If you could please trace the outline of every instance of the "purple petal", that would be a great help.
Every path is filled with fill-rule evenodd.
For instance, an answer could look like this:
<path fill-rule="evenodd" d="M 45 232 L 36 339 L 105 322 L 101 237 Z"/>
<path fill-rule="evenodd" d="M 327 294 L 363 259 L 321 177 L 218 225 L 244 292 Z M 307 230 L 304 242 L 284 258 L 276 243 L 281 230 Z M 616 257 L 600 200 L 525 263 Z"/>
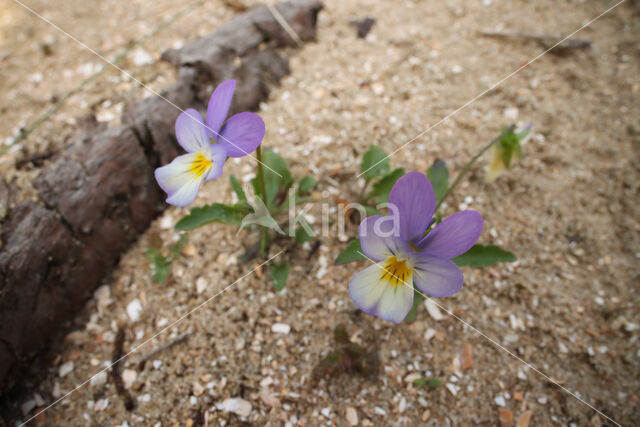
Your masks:
<path fill-rule="evenodd" d="M 225 148 L 219 144 L 210 144 L 210 148 L 212 165 L 211 170 L 205 179 L 205 181 L 220 177 L 223 171 L 223 167 L 227 156 Z"/>
<path fill-rule="evenodd" d="M 217 140 L 217 137 L 221 127 L 225 120 L 228 113 L 236 86 L 235 80 L 227 80 L 218 85 L 212 94 L 208 105 L 206 121 L 209 133 L 209 136 Z"/>
<path fill-rule="evenodd" d="M 448 217 L 439 224 L 420 241 L 416 246 L 421 253 L 436 255 L 443 258 L 450 259 L 462 254 L 469 250 L 477 241 L 482 232 L 483 226 L 483 218 L 477 211 L 471 210 L 467 210 L 458 212 Z"/>
<path fill-rule="evenodd" d="M 194 109 L 187 109 L 178 116 L 175 125 L 176 138 L 181 146 L 188 152 L 191 153 L 200 151 L 209 145 L 209 139 L 200 113 Z"/>
<path fill-rule="evenodd" d="M 260 144 L 265 134 L 265 126 L 264 122 L 260 116 L 254 113 L 248 112 L 244 112 L 232 116 L 225 124 L 221 131 L 221 135 L 218 140 L 221 145 L 225 146 L 228 157 L 243 157 L 253 152 Z"/>
<path fill-rule="evenodd" d="M 374 215 L 366 218 L 362 221 L 359 227 L 359 233 L 361 248 L 366 256 L 376 261 L 380 261 L 398 253 L 401 242 L 398 234 L 398 230 L 393 231 L 394 223 L 393 218 L 381 215 Z"/>
<path fill-rule="evenodd" d="M 450 260 L 431 255 L 421 254 L 415 254 L 414 259 L 415 263 L 413 271 L 413 283 L 421 290 L 429 295 L 440 297 L 450 296 L 461 290 L 464 280 L 462 271 Z"/>
<path fill-rule="evenodd" d="M 423 174 L 418 172 L 411 172 L 398 179 L 390 193 L 388 201 L 389 205 L 396 205 L 397 211 L 401 238 L 410 243 L 421 239 L 432 218 L 435 208 L 435 195 L 431 184 L 427 177 Z M 393 213 L 392 207 L 390 206 L 390 213 Z"/>

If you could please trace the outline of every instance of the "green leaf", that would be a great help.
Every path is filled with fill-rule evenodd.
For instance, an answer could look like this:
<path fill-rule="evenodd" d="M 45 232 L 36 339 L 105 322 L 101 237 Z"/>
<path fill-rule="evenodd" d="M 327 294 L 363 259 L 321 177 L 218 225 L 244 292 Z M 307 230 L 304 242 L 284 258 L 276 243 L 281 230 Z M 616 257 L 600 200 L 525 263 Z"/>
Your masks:
<path fill-rule="evenodd" d="M 290 206 L 294 206 L 299 204 L 306 203 L 312 200 L 312 198 L 308 196 L 301 196 L 297 192 L 293 193 L 288 193 L 283 202 L 279 206 L 271 208 L 271 214 L 276 215 L 287 210 Z"/>
<path fill-rule="evenodd" d="M 240 183 L 236 177 L 234 176 L 236 175 L 231 174 L 229 178 L 231 183 L 232 188 L 236 195 L 237 195 L 240 202 L 247 202 L 247 198 L 245 193 Z"/>
<path fill-rule="evenodd" d="M 426 386 L 431 388 L 435 388 L 440 387 L 442 383 L 440 379 L 436 378 L 427 379 L 423 378 L 418 378 L 413 381 L 414 386 L 419 387 L 424 387 Z"/>
<path fill-rule="evenodd" d="M 312 235 L 308 234 L 304 227 L 300 226 L 295 231 L 295 240 L 300 244 L 304 244 L 302 243 L 308 242 L 312 239 Z"/>
<path fill-rule="evenodd" d="M 348 263 L 362 260 L 366 259 L 362 252 L 360 243 L 359 239 L 355 239 L 350 242 L 345 250 L 341 252 L 335 261 L 335 265 L 340 265 Z"/>
<path fill-rule="evenodd" d="M 214 204 L 191 208 L 190 213 L 186 215 L 177 222 L 174 230 L 181 231 L 194 229 L 213 222 L 217 222 L 231 224 L 239 226 L 243 218 L 252 211 L 250 207 L 247 203 L 240 203 L 232 205 L 227 205 L 219 203 L 212 203 Z"/>
<path fill-rule="evenodd" d="M 414 287 L 414 293 L 413 306 L 412 308 L 407 315 L 404 320 L 405 322 L 410 324 L 414 322 L 417 316 L 417 312 L 418 308 L 420 305 L 424 300 L 424 296 Z"/>
<path fill-rule="evenodd" d="M 428 170 L 426 175 L 430 180 L 434 190 L 435 196 L 437 201 L 440 201 L 446 192 L 448 188 L 449 184 L 449 175 L 446 163 L 438 159 L 433 162 L 433 164 Z"/>
<path fill-rule="evenodd" d="M 165 281 L 170 273 L 171 260 L 168 258 L 163 256 L 161 252 L 156 249 L 152 248 L 148 248 L 146 252 L 147 257 L 151 265 L 153 274 L 152 275 L 152 282 L 156 283 L 160 283 Z"/>
<path fill-rule="evenodd" d="M 502 262 L 513 262 L 517 260 L 517 258 L 514 254 L 495 245 L 486 245 L 476 244 L 465 253 L 452 259 L 460 267 L 464 266 L 481 267 L 490 266 Z"/>
<path fill-rule="evenodd" d="M 256 196 L 252 208 L 253 212 L 248 214 L 243 217 L 240 227 L 243 228 L 256 224 L 276 231 L 281 234 L 285 234 L 284 233 L 263 202 L 262 199 Z"/>
<path fill-rule="evenodd" d="M 436 378 L 432 378 L 427 381 L 426 385 L 431 388 L 436 388 L 440 386 L 441 386 L 442 383 L 440 379 Z"/>
<path fill-rule="evenodd" d="M 301 195 L 305 195 L 307 194 L 316 186 L 317 182 L 312 176 L 307 175 L 302 178 L 299 182 L 298 189 L 298 193 Z"/>
<path fill-rule="evenodd" d="M 366 205 L 364 206 L 365 212 L 365 214 L 368 216 L 379 215 L 383 214 L 380 211 L 373 207 L 371 207 Z"/>
<path fill-rule="evenodd" d="M 184 246 L 187 242 L 188 238 L 187 234 L 182 234 L 179 239 L 179 240 L 169 246 L 169 251 L 171 254 L 173 259 L 178 258 Z"/>
<path fill-rule="evenodd" d="M 288 261 L 286 261 L 280 264 L 274 262 L 270 263 L 271 271 L 271 278 L 273 285 L 275 291 L 280 291 L 285 287 L 287 279 L 290 273 L 290 265 Z"/>
<path fill-rule="evenodd" d="M 257 176 L 250 180 L 251 186 L 252 184 L 253 190 L 255 195 L 258 196 L 261 194 L 261 187 Z"/>
<path fill-rule="evenodd" d="M 381 179 L 374 183 L 372 191 L 369 193 L 368 197 L 377 197 L 376 202 L 379 203 L 386 203 L 388 200 L 389 194 L 396 181 L 405 174 L 405 170 L 402 168 L 397 168 L 392 171 L 381 178 Z"/>
<path fill-rule="evenodd" d="M 370 180 L 379 176 L 386 174 L 390 168 L 390 161 L 383 149 L 374 145 L 370 145 L 369 149 L 364 153 L 360 167 L 361 171 L 364 175 L 366 180 Z"/>
<path fill-rule="evenodd" d="M 427 385 L 427 380 L 424 378 L 418 378 L 413 381 L 414 386 L 419 387 L 423 387 Z"/>
<path fill-rule="evenodd" d="M 271 149 L 266 149 L 263 154 L 263 162 L 267 167 L 263 167 L 267 197 L 266 198 L 267 202 L 266 203 L 270 210 L 275 207 L 274 204 L 276 197 L 279 193 L 285 194 L 292 185 L 294 181 L 288 168 L 285 160 Z"/>

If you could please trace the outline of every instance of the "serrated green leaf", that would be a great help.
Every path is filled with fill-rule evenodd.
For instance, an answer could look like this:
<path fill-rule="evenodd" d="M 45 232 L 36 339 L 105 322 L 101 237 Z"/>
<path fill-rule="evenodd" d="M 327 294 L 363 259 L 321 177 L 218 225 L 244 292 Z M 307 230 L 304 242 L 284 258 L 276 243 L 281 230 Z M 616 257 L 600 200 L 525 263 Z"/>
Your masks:
<path fill-rule="evenodd" d="M 410 324 L 414 322 L 417 316 L 417 312 L 418 308 L 420 305 L 424 300 L 424 296 L 414 287 L 414 295 L 413 304 L 412 308 L 407 315 L 404 320 L 405 322 Z"/>
<path fill-rule="evenodd" d="M 229 178 L 231 183 L 232 188 L 234 192 L 238 197 L 239 202 L 247 202 L 247 198 L 245 193 L 240 183 L 236 177 L 234 176 L 236 175 L 231 174 Z"/>
<path fill-rule="evenodd" d="M 271 274 L 270 274 L 273 285 L 275 291 L 280 291 L 285 287 L 287 279 L 290 273 L 290 265 L 288 261 L 279 264 L 274 262 L 270 263 Z"/>
<path fill-rule="evenodd" d="M 502 262 L 513 262 L 517 260 L 517 258 L 514 254 L 495 245 L 486 245 L 476 244 L 465 253 L 452 259 L 459 267 L 465 266 L 480 267 L 490 266 Z"/>
<path fill-rule="evenodd" d="M 165 281 L 170 273 L 171 260 L 168 258 L 163 256 L 161 252 L 156 249 L 152 248 L 148 248 L 146 252 L 147 257 L 152 268 L 152 282 L 156 283 L 160 283 Z"/>
<path fill-rule="evenodd" d="M 302 178 L 299 182 L 298 187 L 298 193 L 301 195 L 305 195 L 309 193 L 317 184 L 317 183 L 316 179 L 311 176 L 307 175 Z"/>
<path fill-rule="evenodd" d="M 239 226 L 245 216 L 251 212 L 250 206 L 246 203 L 240 203 L 232 205 L 227 205 L 219 203 L 212 203 L 214 204 L 191 208 L 190 213 L 186 215 L 177 222 L 174 228 L 178 231 L 182 231 L 194 229 L 213 222 L 217 222 L 231 224 Z"/>
<path fill-rule="evenodd" d="M 366 180 L 369 180 L 385 174 L 390 170 L 390 161 L 383 149 L 374 145 L 370 145 L 369 149 L 364 153 L 360 167 L 361 171 L 364 175 Z"/>
<path fill-rule="evenodd" d="M 436 199 L 439 202 L 447 191 L 449 184 L 449 173 L 446 165 L 444 161 L 436 159 L 433 164 L 428 170 L 426 174 L 432 184 Z"/>
<path fill-rule="evenodd" d="M 179 239 L 179 240 L 169 246 L 169 251 L 172 256 L 173 259 L 178 258 L 184 246 L 188 241 L 188 237 L 186 234 L 182 234 Z"/>
<path fill-rule="evenodd" d="M 295 231 L 295 239 L 297 243 L 302 244 L 311 240 L 312 239 L 312 235 L 308 234 L 304 227 L 300 226 Z"/>
<path fill-rule="evenodd" d="M 348 263 L 363 260 L 367 258 L 362 254 L 361 246 L 359 239 L 355 239 L 350 242 L 345 250 L 343 250 L 335 260 L 335 265 L 340 265 Z"/>
<path fill-rule="evenodd" d="M 391 172 L 382 177 L 381 179 L 374 183 L 372 191 L 369 193 L 368 198 L 372 197 L 376 197 L 376 202 L 380 204 L 381 203 L 386 203 L 388 200 L 389 194 L 396 181 L 405 174 L 405 170 L 402 168 L 396 168 Z"/>
<path fill-rule="evenodd" d="M 281 234 L 284 234 L 284 232 L 268 210 L 261 198 L 256 196 L 254 199 L 251 212 L 244 216 L 240 225 L 240 228 L 244 228 L 253 225 L 260 225 L 268 229 L 272 229 Z"/>

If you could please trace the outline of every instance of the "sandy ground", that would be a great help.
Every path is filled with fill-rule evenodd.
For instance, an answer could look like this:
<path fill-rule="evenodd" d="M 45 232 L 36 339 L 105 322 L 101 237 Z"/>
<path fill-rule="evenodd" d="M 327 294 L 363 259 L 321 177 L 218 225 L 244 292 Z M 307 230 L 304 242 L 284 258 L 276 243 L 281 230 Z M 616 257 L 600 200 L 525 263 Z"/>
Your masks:
<path fill-rule="evenodd" d="M 456 171 L 501 127 L 513 121 L 534 121 L 535 134 L 525 147 L 525 158 L 506 176 L 491 185 L 483 184 L 480 165 L 449 202 L 446 214 L 465 206 L 482 212 L 486 227 L 480 242 L 500 244 L 519 255 L 519 262 L 486 269 L 465 269 L 465 289 L 454 297 L 440 300 L 452 312 L 624 426 L 640 424 L 639 231 L 640 56 L 638 6 L 629 0 L 578 35 L 593 40 L 593 47 L 564 56 L 548 54 L 393 156 L 392 165 L 423 172 L 438 157 Z M 255 272 L 128 358 L 122 368 L 138 406 L 130 413 L 107 375 L 100 375 L 36 419 L 41 425 L 201 425 L 204 419 L 210 425 L 348 425 L 355 412 L 359 425 L 487 425 L 524 423 L 530 415 L 530 425 L 612 425 L 606 419 L 452 317 L 435 320 L 422 306 L 416 323 L 396 326 L 358 312 L 347 293 L 348 278 L 363 265 L 331 266 L 343 246 L 334 224 L 317 252 L 307 261 L 309 248 L 290 250 L 287 242 L 277 242 L 270 251 L 295 264 L 286 290 L 274 293 L 265 271 Z M 292 73 L 259 111 L 268 125 L 265 142 L 289 160 L 295 176 L 310 172 L 321 178 L 316 198 L 353 200 L 363 183 L 356 178 L 359 156 L 371 142 L 391 151 L 429 127 L 544 50 L 536 42 L 491 39 L 477 35 L 481 30 L 508 30 L 557 35 L 570 33 L 615 3 L 606 1 L 411 1 L 393 2 L 328 0 L 319 20 L 319 42 L 305 46 L 292 60 Z M 165 284 L 153 284 L 144 252 L 159 235 L 167 244 L 178 238 L 171 226 L 187 211 L 171 207 L 133 247 L 76 322 L 42 383 L 34 387 L 34 400 L 48 402 L 73 389 L 110 362 L 118 324 L 126 331 L 125 352 L 257 267 L 236 262 L 253 235 L 236 235 L 230 226 L 210 225 L 188 235 L 193 248 L 173 264 L 173 278 Z M 84 63 L 99 66 L 101 62 L 10 2 L 3 3 L 1 20 L 12 22 L 2 33 L 3 70 L 1 134 L 8 136 L 76 83 Z M 169 2 L 100 2 L 96 9 L 74 0 L 59 8 L 33 3 L 88 44 L 112 53 L 182 6 Z M 20 145 L 29 151 L 61 146 L 76 118 L 90 110 L 101 112 L 132 96 L 143 96 L 140 89 L 109 72 Z M 368 378 L 348 373 L 313 381 L 314 368 L 334 347 L 332 330 L 342 322 L 354 341 L 378 356 L 378 370 Z M 165 49 L 208 32 L 234 14 L 221 2 L 208 2 L 143 46 L 154 60 Z M 228 173 L 249 179 L 254 165 L 245 159 L 227 164 L 224 178 L 208 183 L 195 204 L 231 200 Z M 164 64 L 135 65 L 133 57 L 127 68 L 155 88 L 165 87 L 173 74 Z M 348 20 L 371 15 L 378 20 L 366 40 L 357 39 Z M 187 332 L 188 339 L 156 355 L 139 370 L 138 359 L 157 345 Z M 2 159 L 6 173 L 21 180 L 28 195 L 30 170 L 14 171 L 10 163 L 21 155 L 18 149 Z M 225 399 L 240 398 L 252 406 L 246 417 L 225 411 Z M 413 387 L 414 377 L 440 378 L 443 385 L 434 389 Z M 143 307 L 136 320 L 125 309 L 136 298 Z M 51 38 L 53 54 L 43 57 L 40 45 Z M 318 203 L 310 211 L 319 218 Z"/>

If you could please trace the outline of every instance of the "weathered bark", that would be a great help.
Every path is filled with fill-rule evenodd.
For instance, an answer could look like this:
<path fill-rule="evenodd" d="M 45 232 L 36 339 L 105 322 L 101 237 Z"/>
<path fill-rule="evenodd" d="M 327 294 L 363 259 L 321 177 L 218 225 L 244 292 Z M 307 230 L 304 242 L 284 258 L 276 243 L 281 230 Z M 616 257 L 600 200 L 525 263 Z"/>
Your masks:
<path fill-rule="evenodd" d="M 153 169 L 170 161 L 179 151 L 175 141 L 174 122 L 181 110 L 192 106 L 204 108 L 213 87 L 224 79 L 235 78 L 238 84 L 231 111 L 254 110 L 268 97 L 269 88 L 288 73 L 288 59 L 278 48 L 294 45 L 293 41 L 265 7 L 259 7 L 240 15 L 208 37 L 191 43 L 181 49 L 168 52 L 163 56 L 179 69 L 177 83 L 162 93 L 165 98 L 151 97 L 131 103 L 123 114 L 123 127 L 105 129 L 96 128 L 75 138 L 66 150 L 44 166 L 34 183 L 42 202 L 23 202 L 10 209 L 8 186 L 0 182 L 0 218 L 2 222 L 0 256 L 0 394 L 8 393 L 37 354 L 48 348 L 65 321 L 75 316 L 95 287 L 115 265 L 120 255 L 164 208 L 164 195 L 155 183 Z M 314 40 L 317 14 L 322 6 L 318 0 L 281 3 L 277 8 L 303 40 Z"/>

